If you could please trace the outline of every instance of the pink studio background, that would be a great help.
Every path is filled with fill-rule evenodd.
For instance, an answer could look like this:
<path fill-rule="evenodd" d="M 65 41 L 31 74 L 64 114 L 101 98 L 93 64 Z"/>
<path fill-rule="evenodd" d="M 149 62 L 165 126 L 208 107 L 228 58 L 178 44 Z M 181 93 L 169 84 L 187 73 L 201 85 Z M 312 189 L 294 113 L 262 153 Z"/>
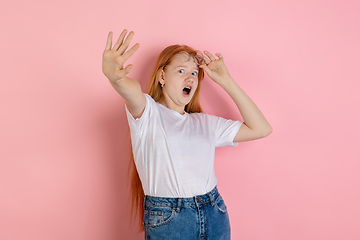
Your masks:
<path fill-rule="evenodd" d="M 262 0 L 248 1 L 159 1 L 84 1 L 54 1 L 33 0 L 1 3 L 0 86 L 0 240 L 89 240 L 144 239 L 129 222 L 130 208 L 128 203 L 127 170 L 128 165 L 127 123 L 124 110 L 124 102 L 111 87 L 101 70 L 101 59 L 108 32 L 112 30 L 117 38 L 123 28 L 135 31 L 134 43 L 139 42 L 141 47 L 128 63 L 134 64 L 131 76 L 139 80 L 146 91 L 147 77 L 156 57 L 164 47 L 176 43 L 187 44 L 201 50 L 221 52 L 233 77 L 259 107 L 272 125 L 274 131 L 268 138 L 240 144 L 237 148 L 223 148 L 217 150 L 216 168 L 220 189 L 229 209 L 233 239 L 256 240 L 360 240 L 360 170 L 358 141 L 360 114 L 358 108 L 360 101 L 359 66 L 360 60 L 359 1 L 266 1 Z M 223 90 L 207 78 L 203 83 L 201 99 L 204 109 L 209 113 L 238 120 L 239 116 L 235 105 Z"/>

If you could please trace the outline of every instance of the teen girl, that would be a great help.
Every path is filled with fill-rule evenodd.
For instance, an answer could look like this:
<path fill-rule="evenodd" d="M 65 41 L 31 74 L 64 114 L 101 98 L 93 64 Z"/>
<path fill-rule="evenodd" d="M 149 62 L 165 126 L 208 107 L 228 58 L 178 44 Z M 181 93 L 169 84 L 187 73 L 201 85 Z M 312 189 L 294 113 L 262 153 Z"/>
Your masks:
<path fill-rule="evenodd" d="M 214 56 L 209 52 L 204 51 L 204 55 L 187 46 L 181 45 L 175 45 L 167 47 L 160 53 L 151 76 L 148 94 L 143 94 L 139 82 L 127 76 L 133 65 L 124 66 L 126 60 L 134 54 L 139 47 L 138 43 L 127 51 L 134 33 L 124 30 L 112 48 L 112 32 L 109 33 L 105 50 L 103 56 L 103 72 L 117 92 L 124 98 L 127 116 L 131 134 L 132 150 L 137 172 L 132 180 L 132 188 L 134 196 L 134 203 L 141 207 L 143 223 L 145 230 L 145 239 L 209 239 L 213 240 L 230 239 L 230 227 L 228 213 L 223 200 L 216 187 L 217 181 L 214 171 L 214 156 L 216 147 L 227 146 L 236 146 L 238 142 L 247 141 L 265 137 L 272 132 L 272 128 L 258 108 L 237 84 L 229 73 L 225 65 L 221 54 Z M 199 95 L 201 82 L 204 77 L 204 72 L 230 95 L 237 106 L 243 118 L 244 122 L 228 120 L 203 113 L 199 101 Z"/>

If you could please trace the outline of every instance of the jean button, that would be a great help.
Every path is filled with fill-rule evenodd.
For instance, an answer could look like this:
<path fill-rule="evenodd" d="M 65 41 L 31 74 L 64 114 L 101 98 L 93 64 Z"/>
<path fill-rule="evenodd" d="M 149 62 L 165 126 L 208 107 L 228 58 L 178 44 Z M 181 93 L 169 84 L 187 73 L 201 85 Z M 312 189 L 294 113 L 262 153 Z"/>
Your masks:
<path fill-rule="evenodd" d="M 197 198 L 197 202 L 200 203 L 203 199 L 204 198 Z"/>

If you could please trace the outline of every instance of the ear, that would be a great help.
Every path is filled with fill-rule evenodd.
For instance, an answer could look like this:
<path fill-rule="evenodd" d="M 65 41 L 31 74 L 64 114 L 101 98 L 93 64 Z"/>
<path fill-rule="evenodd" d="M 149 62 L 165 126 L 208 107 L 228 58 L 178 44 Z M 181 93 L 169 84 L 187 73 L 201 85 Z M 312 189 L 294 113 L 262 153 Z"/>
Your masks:
<path fill-rule="evenodd" d="M 160 74 L 159 81 L 160 84 L 164 85 L 165 81 L 164 74 L 165 74 L 163 69 Z"/>

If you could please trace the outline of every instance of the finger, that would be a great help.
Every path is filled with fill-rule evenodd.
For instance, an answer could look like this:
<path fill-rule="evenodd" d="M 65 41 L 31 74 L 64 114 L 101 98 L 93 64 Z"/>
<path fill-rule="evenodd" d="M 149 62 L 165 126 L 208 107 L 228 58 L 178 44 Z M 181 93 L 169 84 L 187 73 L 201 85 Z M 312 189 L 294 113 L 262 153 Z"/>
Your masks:
<path fill-rule="evenodd" d="M 200 65 L 199 67 L 203 69 L 208 76 L 210 77 L 211 72 L 210 68 L 206 65 Z"/>
<path fill-rule="evenodd" d="M 137 51 L 140 46 L 140 44 L 138 43 L 136 44 L 130 49 L 121 56 L 123 56 L 125 61 L 130 57 Z"/>
<path fill-rule="evenodd" d="M 201 66 L 203 63 L 207 64 L 207 62 L 211 61 L 209 60 L 205 57 L 201 51 L 196 51 L 196 57 L 197 57 L 200 64 Z"/>
<path fill-rule="evenodd" d="M 205 51 L 203 52 L 207 55 L 205 56 L 209 56 L 207 57 L 212 61 L 216 60 L 214 56 L 209 52 L 208 51 Z"/>
<path fill-rule="evenodd" d="M 105 50 L 110 50 L 111 49 L 112 41 L 112 37 L 113 33 L 111 32 L 109 32 L 106 45 Z"/>
<path fill-rule="evenodd" d="M 121 55 L 125 52 L 128 47 L 130 43 L 132 38 L 133 38 L 134 34 L 134 33 L 132 30 L 128 35 L 123 43 L 119 48 L 118 50 Z"/>
<path fill-rule="evenodd" d="M 210 63 L 210 61 L 209 57 L 200 52 L 199 53 L 199 54 L 203 59 L 206 65 Z"/>
<path fill-rule="evenodd" d="M 113 47 L 114 50 L 117 50 L 120 46 L 122 43 L 127 32 L 127 31 L 125 28 L 120 35 L 117 41 Z"/>
<path fill-rule="evenodd" d="M 220 59 L 223 59 L 223 56 L 219 53 L 214 54 Z"/>
<path fill-rule="evenodd" d="M 205 64 L 208 65 L 211 61 L 207 56 L 205 57 L 204 55 Z"/>

